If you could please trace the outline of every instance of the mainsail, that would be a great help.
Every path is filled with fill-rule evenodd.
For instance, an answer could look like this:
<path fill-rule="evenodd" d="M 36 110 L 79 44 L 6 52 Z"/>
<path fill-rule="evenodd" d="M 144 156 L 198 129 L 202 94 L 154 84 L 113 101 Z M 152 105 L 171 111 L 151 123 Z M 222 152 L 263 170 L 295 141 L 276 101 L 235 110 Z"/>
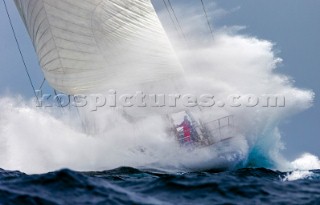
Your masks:
<path fill-rule="evenodd" d="M 129 87 L 172 79 L 181 76 L 182 70 L 164 30 L 152 5 L 150 0 L 14 0 L 30 35 L 42 69 L 46 79 L 53 88 L 67 94 L 74 94 L 96 92 L 109 89 L 114 89 L 125 87 Z"/>

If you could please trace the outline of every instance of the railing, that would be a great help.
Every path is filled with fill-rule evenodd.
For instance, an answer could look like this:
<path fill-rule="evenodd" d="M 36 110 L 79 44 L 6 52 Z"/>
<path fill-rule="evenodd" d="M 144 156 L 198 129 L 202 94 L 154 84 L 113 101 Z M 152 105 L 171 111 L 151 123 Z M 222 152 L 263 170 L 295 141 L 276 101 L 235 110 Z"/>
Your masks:
<path fill-rule="evenodd" d="M 203 124 L 204 132 L 207 137 L 209 141 L 209 144 L 213 144 L 220 141 L 231 138 L 234 130 L 234 116 L 232 115 L 214 120 L 207 122 L 201 124 Z"/>
<path fill-rule="evenodd" d="M 190 129 L 191 133 L 191 142 L 188 141 L 189 137 L 185 137 L 184 135 L 184 131 L 182 127 L 178 127 L 176 130 L 177 139 L 180 145 L 182 146 L 191 145 L 203 147 L 203 146 L 207 146 L 221 142 L 229 139 L 233 137 L 234 120 L 234 116 L 230 115 L 231 116 L 225 116 L 225 117 L 206 122 L 201 122 L 199 123 L 193 119 L 191 123 L 192 125 Z"/>
<path fill-rule="evenodd" d="M 232 115 L 228 115 L 230 116 L 227 116 L 217 119 L 204 123 L 203 122 L 204 125 L 209 124 L 216 122 L 218 122 L 219 125 L 221 125 L 222 120 L 226 120 L 227 121 L 227 125 L 230 126 L 234 124 L 234 116 Z"/>

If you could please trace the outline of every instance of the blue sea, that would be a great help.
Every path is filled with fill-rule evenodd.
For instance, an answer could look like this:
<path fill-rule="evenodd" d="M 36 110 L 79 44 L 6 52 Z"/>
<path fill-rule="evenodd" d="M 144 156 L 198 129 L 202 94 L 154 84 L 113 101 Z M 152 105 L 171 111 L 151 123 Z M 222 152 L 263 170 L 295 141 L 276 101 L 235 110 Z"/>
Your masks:
<path fill-rule="evenodd" d="M 290 172 L 286 173 L 261 168 L 251 169 L 241 169 L 234 171 L 217 172 L 213 171 L 184 173 L 167 173 L 155 170 L 141 170 L 125 167 L 113 170 L 98 172 L 76 172 L 67 169 L 40 175 L 29 175 L 16 171 L 10 171 L 0 170 L 0 204 L 28 205 L 29 204 L 46 204 L 50 205 L 59 204 L 146 204 L 154 205 L 171 204 L 177 205 L 184 204 L 282 204 L 320 204 L 320 170 L 309 171 L 307 174 Z M 289 178 L 294 175 L 303 175 L 294 180 Z"/>

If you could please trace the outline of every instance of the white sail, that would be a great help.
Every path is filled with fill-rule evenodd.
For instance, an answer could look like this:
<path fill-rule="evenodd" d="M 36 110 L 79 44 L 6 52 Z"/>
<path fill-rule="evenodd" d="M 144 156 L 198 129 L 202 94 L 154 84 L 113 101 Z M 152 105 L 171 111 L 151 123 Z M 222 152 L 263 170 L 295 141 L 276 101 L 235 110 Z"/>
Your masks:
<path fill-rule="evenodd" d="M 120 87 L 128 87 L 171 79 L 181 75 L 182 71 L 165 32 L 150 1 L 151 0 L 14 0 L 30 35 L 40 62 L 44 75 L 51 86 L 64 93 L 71 94 L 87 93 L 110 89 L 116 89 Z"/>

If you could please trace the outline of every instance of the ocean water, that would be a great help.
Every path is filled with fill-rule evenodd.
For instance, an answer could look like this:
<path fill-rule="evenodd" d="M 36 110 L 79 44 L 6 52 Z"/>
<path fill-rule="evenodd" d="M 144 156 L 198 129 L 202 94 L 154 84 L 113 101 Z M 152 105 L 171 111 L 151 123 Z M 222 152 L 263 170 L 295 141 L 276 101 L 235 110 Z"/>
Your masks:
<path fill-rule="evenodd" d="M 140 170 L 127 167 L 101 172 L 88 172 L 82 173 L 69 170 L 66 169 L 41 175 L 29 175 L 19 172 L 0 170 L 0 204 L 19 204 L 23 205 L 28 204 L 285 204 L 320 204 L 320 170 L 306 171 L 296 171 L 287 173 L 260 168 L 254 169 L 240 169 L 235 171 L 217 172 L 212 171 L 202 172 L 180 173 L 167 173 L 155 170 Z"/>
<path fill-rule="evenodd" d="M 68 123 L 68 119 L 61 119 L 56 117 L 49 112 L 39 110 L 27 105 L 16 105 L 14 99 L 0 100 L 0 112 L 0 158 L 0 176 L 0 205 L 12 204 L 16 205 L 43 204 L 146 204 L 193 204 L 316 204 L 320 204 L 320 162 L 319 157 L 307 153 L 292 162 L 282 159 L 281 155 L 275 155 L 279 152 L 276 129 L 266 129 L 253 144 L 249 137 L 244 140 L 239 137 L 239 141 L 235 141 L 236 148 L 242 148 L 245 157 L 242 166 L 233 166 L 232 170 L 220 172 L 212 171 L 193 172 L 171 165 L 179 165 L 181 156 L 195 162 L 206 162 L 208 158 L 215 158 L 214 154 L 205 152 L 192 155 L 180 155 L 186 153 L 175 149 L 176 142 L 166 135 L 165 129 L 161 126 L 161 118 L 149 118 L 134 125 L 122 120 L 104 135 L 91 137 L 84 134 Z M 76 170 L 95 171 L 93 172 L 76 172 L 70 169 Z M 137 169 L 129 167 L 145 167 L 149 169 Z M 69 169 L 58 170 L 65 166 Z M 264 168 L 247 168 L 249 167 L 266 167 Z M 149 133 L 157 133 L 150 137 Z M 138 124 L 141 129 L 135 129 Z M 5 170 L 20 170 L 14 172 Z M 265 169 L 270 166 L 274 169 Z M 282 172 L 274 170 L 286 170 Z M 127 166 L 122 168 L 113 168 Z"/>

